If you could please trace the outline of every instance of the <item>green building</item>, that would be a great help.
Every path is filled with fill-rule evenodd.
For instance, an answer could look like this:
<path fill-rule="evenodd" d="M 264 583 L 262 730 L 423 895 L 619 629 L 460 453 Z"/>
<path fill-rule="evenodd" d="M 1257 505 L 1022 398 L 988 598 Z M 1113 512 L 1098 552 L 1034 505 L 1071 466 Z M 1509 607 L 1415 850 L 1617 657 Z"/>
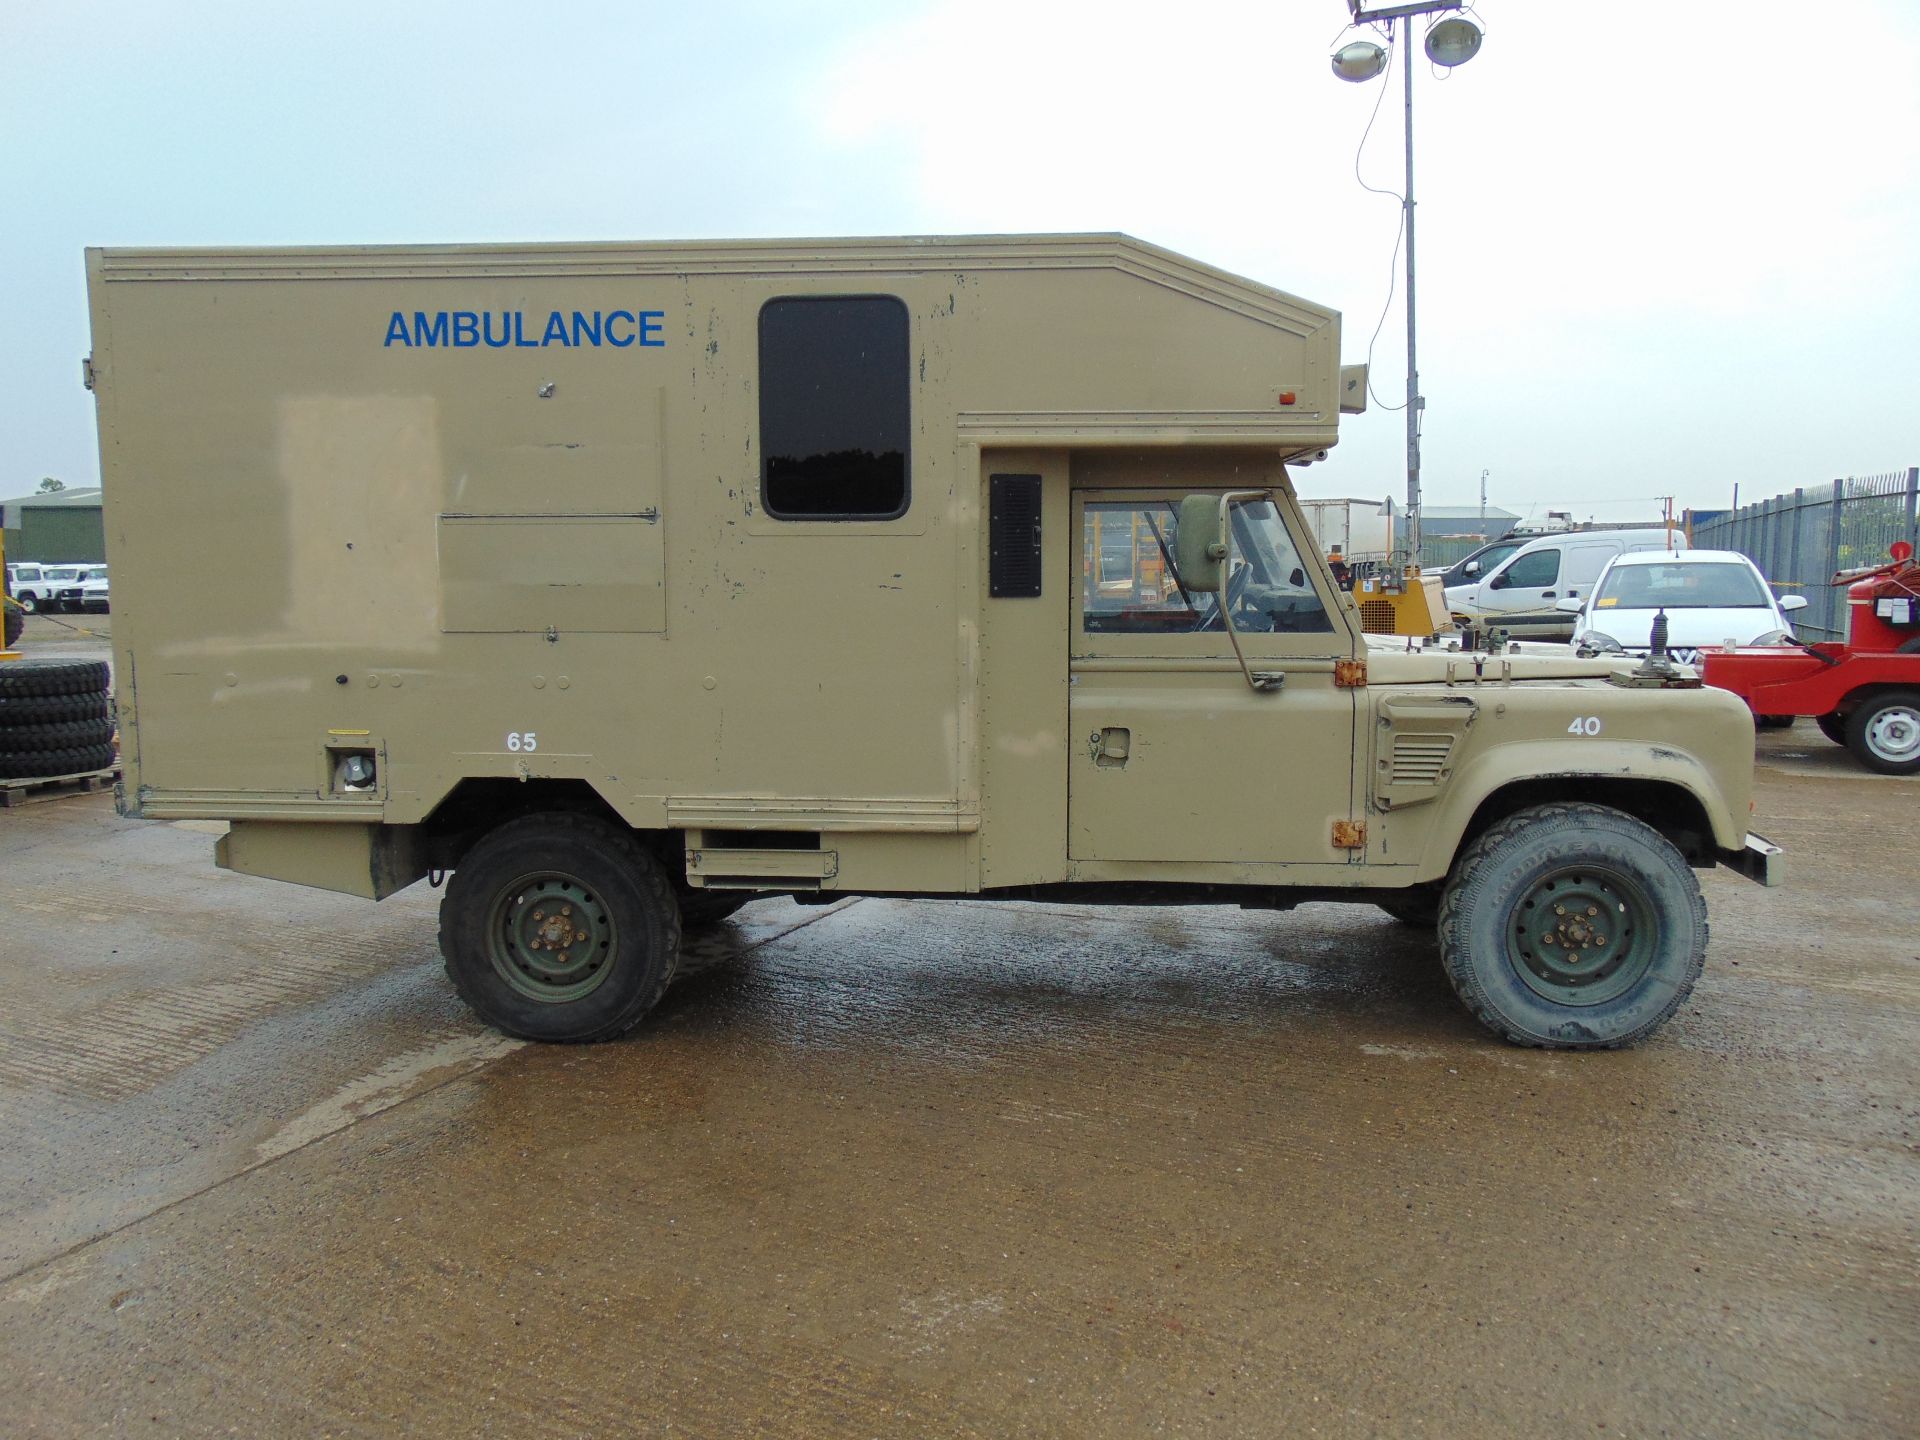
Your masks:
<path fill-rule="evenodd" d="M 101 489 L 94 487 L 33 494 L 0 502 L 0 528 L 4 528 L 5 554 L 7 562 L 82 563 L 106 561 Z"/>

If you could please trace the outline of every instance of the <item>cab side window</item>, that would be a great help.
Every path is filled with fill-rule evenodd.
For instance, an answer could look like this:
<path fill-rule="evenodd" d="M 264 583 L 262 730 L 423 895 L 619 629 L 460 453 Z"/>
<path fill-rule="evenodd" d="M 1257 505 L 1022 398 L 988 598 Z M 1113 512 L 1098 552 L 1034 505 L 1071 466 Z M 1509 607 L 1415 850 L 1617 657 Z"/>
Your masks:
<path fill-rule="evenodd" d="M 804 521 L 887 520 L 904 515 L 909 503 L 910 358 L 907 309 L 896 296 L 868 295 L 777 298 L 764 304 L 759 317 L 761 492 L 763 508 L 775 518 Z"/>
<path fill-rule="evenodd" d="M 1083 624 L 1088 633 L 1126 633 L 1188 631 L 1200 629 L 1214 609 L 1211 596 L 1189 594 L 1179 583 L 1175 567 L 1177 512 L 1168 500 L 1137 502 L 1088 502 L 1084 509 L 1081 562 Z"/>
<path fill-rule="evenodd" d="M 1497 580 L 1495 588 L 1517 588 L 1521 589 L 1542 588 L 1556 584 L 1559 575 L 1561 554 L 1559 550 L 1550 548 L 1524 555 L 1515 560 Z"/>
<path fill-rule="evenodd" d="M 1082 627 L 1086 634 L 1216 632 L 1225 630 L 1220 598 L 1209 592 L 1189 592 L 1176 570 L 1178 511 L 1172 499 L 1144 497 L 1138 500 L 1088 500 L 1084 506 L 1081 539 Z M 1312 585 L 1278 508 L 1268 498 L 1236 502 L 1229 513 L 1232 541 L 1225 598 L 1236 629 L 1251 633 L 1331 634 L 1334 622 Z"/>

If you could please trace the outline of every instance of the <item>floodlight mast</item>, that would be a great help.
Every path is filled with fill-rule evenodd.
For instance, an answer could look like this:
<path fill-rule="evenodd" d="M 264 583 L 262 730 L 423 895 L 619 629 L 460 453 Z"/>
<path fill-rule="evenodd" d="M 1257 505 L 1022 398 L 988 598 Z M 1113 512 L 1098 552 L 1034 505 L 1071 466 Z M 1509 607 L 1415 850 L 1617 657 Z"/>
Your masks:
<path fill-rule="evenodd" d="M 1418 569 L 1421 559 L 1422 525 L 1420 428 L 1424 403 L 1419 394 L 1416 350 L 1414 165 L 1411 19 L 1415 16 L 1460 10 L 1466 0 L 1417 0 L 1413 3 L 1365 9 L 1361 0 L 1347 0 L 1353 25 L 1388 22 L 1390 40 L 1397 20 L 1402 53 L 1404 108 L 1405 167 L 1403 199 L 1407 338 L 1406 420 L 1407 476 L 1406 522 L 1409 566 Z"/>

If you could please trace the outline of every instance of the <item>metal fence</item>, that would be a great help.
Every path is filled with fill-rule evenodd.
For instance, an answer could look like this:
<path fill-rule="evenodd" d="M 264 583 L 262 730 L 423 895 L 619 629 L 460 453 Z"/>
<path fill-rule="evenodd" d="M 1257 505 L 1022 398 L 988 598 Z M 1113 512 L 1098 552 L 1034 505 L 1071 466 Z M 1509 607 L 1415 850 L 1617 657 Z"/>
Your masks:
<path fill-rule="evenodd" d="M 1796 632 L 1810 639 L 1844 639 L 1846 626 L 1845 589 L 1828 584 L 1835 572 L 1883 563 L 1894 540 L 1917 542 L 1916 501 L 1920 491 L 1920 467 L 1878 475 L 1846 478 L 1742 507 L 1692 527 L 1691 540 L 1694 547 L 1740 551 L 1750 557 L 1780 592 L 1804 594 L 1810 605 L 1792 618 Z"/>

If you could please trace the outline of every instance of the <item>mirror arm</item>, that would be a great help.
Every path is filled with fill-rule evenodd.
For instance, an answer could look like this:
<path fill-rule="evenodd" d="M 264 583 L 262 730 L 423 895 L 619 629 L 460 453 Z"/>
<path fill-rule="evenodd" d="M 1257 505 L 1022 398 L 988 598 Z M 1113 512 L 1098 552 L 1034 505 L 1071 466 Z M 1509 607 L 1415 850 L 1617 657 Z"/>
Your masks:
<path fill-rule="evenodd" d="M 1285 679 L 1285 672 L 1255 672 L 1248 663 L 1230 612 L 1231 608 L 1227 600 L 1227 591 L 1230 586 L 1232 538 L 1230 508 L 1235 501 L 1271 498 L 1272 491 L 1230 492 L 1223 495 L 1220 502 L 1220 532 L 1223 537 L 1222 584 L 1218 597 L 1219 613 L 1247 683 L 1257 693 L 1266 693 L 1280 689 Z"/>

